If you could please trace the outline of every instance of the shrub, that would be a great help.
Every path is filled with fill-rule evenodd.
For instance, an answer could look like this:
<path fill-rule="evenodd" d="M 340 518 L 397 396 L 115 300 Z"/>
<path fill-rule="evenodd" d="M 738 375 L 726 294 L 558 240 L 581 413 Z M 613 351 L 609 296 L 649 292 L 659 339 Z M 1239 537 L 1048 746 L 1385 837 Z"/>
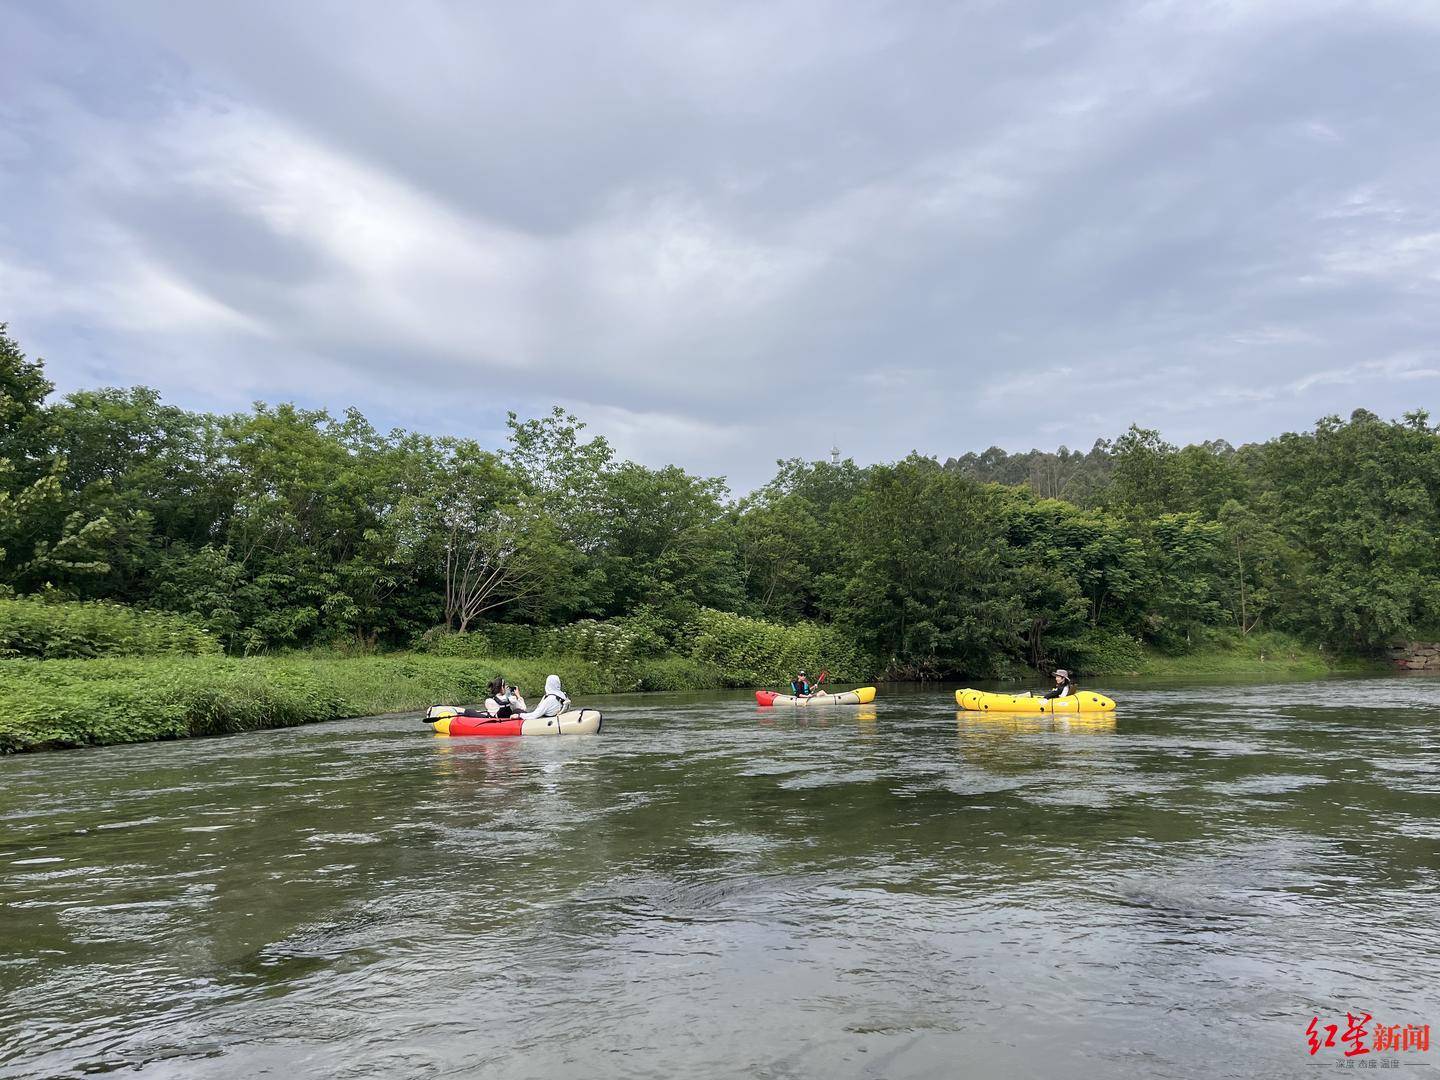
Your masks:
<path fill-rule="evenodd" d="M 1147 661 L 1140 642 L 1133 637 L 1120 631 L 1092 627 L 1084 630 L 1062 648 L 1057 647 L 1062 664 L 1079 675 L 1118 674 L 1137 672 L 1143 669 Z"/>
<path fill-rule="evenodd" d="M 0 657 L 77 658 L 112 656 L 211 655 L 221 652 L 219 643 L 197 622 L 183 615 L 137 609 L 109 603 L 49 602 L 33 598 L 0 599 Z"/>
<path fill-rule="evenodd" d="M 782 624 L 706 609 L 696 615 L 690 648 L 690 658 L 719 669 L 742 682 L 760 684 L 786 681 L 801 667 L 813 673 L 827 669 L 834 681 L 855 681 L 869 678 L 873 666 L 860 648 L 834 627 L 813 623 Z"/>
<path fill-rule="evenodd" d="M 463 633 L 429 632 L 416 641 L 416 648 L 431 655 L 475 659 L 498 657 L 529 659 L 544 657 L 570 657 L 592 661 L 605 665 L 623 664 L 658 655 L 664 651 L 665 643 L 658 633 L 646 620 L 635 618 L 619 618 L 607 621 L 583 620 L 563 627 L 543 628 L 496 623 L 480 631 Z"/>
<path fill-rule="evenodd" d="M 493 654 L 489 639 L 482 633 L 428 632 L 415 642 L 416 649 L 427 654 L 442 657 L 473 659 L 483 659 Z"/>
<path fill-rule="evenodd" d="M 354 714 L 338 686 L 344 680 L 327 678 L 323 672 L 288 669 L 276 661 L 248 661 L 208 658 L 65 661 L 0 661 L 0 698 L 8 703 L 0 721 L 0 752 L 44 748 L 142 741 L 272 728 Z"/>

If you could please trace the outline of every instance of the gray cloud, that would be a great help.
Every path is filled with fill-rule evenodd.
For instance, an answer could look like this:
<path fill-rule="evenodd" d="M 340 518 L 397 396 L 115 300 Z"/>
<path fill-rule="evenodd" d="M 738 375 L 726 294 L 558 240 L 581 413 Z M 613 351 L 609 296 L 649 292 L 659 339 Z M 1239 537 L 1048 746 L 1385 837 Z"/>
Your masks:
<path fill-rule="evenodd" d="M 63 387 L 146 381 L 187 405 L 230 408 L 259 397 L 362 407 L 379 421 L 494 437 L 508 408 L 531 412 L 564 401 L 638 459 L 727 474 L 741 488 L 765 479 L 776 456 L 821 456 L 834 440 L 859 459 L 1091 441 L 1138 420 L 1178 440 L 1259 438 L 1361 405 L 1392 416 L 1433 398 L 1440 273 L 1435 7 L 1422 3 L 1150 2 L 907 5 L 800 2 L 677 8 L 613 5 L 52 3 L 0 2 L 0 312 Z"/>

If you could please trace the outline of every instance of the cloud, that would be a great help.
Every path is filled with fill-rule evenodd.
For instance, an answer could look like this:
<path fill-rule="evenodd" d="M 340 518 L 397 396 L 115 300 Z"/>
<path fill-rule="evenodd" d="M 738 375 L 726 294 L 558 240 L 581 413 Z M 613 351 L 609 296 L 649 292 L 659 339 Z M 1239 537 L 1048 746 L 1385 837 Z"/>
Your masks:
<path fill-rule="evenodd" d="M 668 462 L 672 457 L 691 458 L 712 454 L 717 450 L 733 453 L 763 433 L 765 417 L 757 416 L 729 421 L 707 419 L 652 410 L 637 410 L 611 404 L 582 401 L 564 401 L 562 405 L 585 420 L 592 433 L 603 432 L 620 458 L 633 460 Z"/>
<path fill-rule="evenodd" d="M 1365 382 L 1405 382 L 1424 379 L 1440 378 L 1440 354 L 1407 354 L 1359 363 L 1348 367 L 1315 372 L 1295 381 L 1290 388 L 1296 393 L 1304 393 L 1319 387 L 1345 386 Z"/>
<path fill-rule="evenodd" d="M 795 0 L 689 8 L 476 8 L 440 2 L 207 5 L 68 1 L 8 9 L 0 64 L 0 314 L 62 387 L 145 380 L 192 407 L 240 408 L 253 397 L 363 408 L 377 419 L 438 431 L 500 433 L 507 408 L 531 414 L 563 401 L 640 459 L 729 476 L 739 489 L 764 481 L 775 457 L 824 456 L 833 442 L 861 461 L 1058 439 L 1080 446 L 1139 421 L 1177 440 L 1258 438 L 1359 406 L 1398 416 L 1429 383 L 1440 248 L 1434 8 L 1417 2 L 1105 0 L 1095 5 L 901 5 Z"/>

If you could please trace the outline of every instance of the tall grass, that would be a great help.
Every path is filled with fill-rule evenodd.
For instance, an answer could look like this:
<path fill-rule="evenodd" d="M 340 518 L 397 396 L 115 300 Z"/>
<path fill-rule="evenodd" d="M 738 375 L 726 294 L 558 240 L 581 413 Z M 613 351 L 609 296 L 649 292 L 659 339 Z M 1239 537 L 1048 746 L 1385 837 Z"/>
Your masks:
<path fill-rule="evenodd" d="M 300 654 L 226 659 L 204 633 L 183 619 L 103 605 L 0 602 L 0 627 L 9 627 L 9 659 L 0 659 L 0 752 L 116 743 L 255 730 L 351 716 L 420 709 L 431 703 L 478 704 L 491 677 L 501 675 L 538 701 L 547 674 L 559 674 L 571 695 L 783 683 L 796 668 L 830 669 L 833 681 L 866 677 L 868 664 L 837 631 L 811 624 L 787 626 L 706 610 L 681 635 L 687 655 L 677 655 L 654 627 L 642 619 L 583 622 L 551 629 L 497 627 L 478 634 L 432 636 L 420 643 L 421 652 L 385 655 Z"/>
<path fill-rule="evenodd" d="M 256 730 L 360 715 L 419 710 L 432 703 L 478 704 L 491 677 L 501 673 L 535 701 L 541 696 L 545 675 L 559 674 L 573 697 L 623 691 L 715 686 L 726 681 L 722 673 L 692 661 L 657 658 L 617 672 L 577 658 L 492 658 L 482 661 L 411 654 L 347 658 L 299 656 L 236 658 L 213 657 L 73 660 L 0 660 L 0 752 L 100 745 Z"/>

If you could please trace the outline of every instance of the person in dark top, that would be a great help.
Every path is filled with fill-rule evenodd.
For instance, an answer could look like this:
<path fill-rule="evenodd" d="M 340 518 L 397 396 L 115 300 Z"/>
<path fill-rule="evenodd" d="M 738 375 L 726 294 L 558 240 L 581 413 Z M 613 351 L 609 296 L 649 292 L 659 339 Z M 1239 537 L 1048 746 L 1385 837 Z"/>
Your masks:
<path fill-rule="evenodd" d="M 1077 688 L 1071 675 L 1066 669 L 1057 669 L 1054 675 L 1055 687 L 1044 695 L 1044 699 L 1053 699 L 1071 696 L 1077 692 Z"/>
<path fill-rule="evenodd" d="M 798 697 L 809 697 L 813 692 L 813 688 L 809 682 L 808 677 L 805 671 L 801 670 L 791 682 L 792 693 Z"/>
<path fill-rule="evenodd" d="M 493 717 L 506 718 L 524 711 L 526 707 L 526 703 L 515 687 L 509 684 L 501 677 L 497 676 L 488 686 L 488 695 L 485 702 L 486 713 Z"/>

